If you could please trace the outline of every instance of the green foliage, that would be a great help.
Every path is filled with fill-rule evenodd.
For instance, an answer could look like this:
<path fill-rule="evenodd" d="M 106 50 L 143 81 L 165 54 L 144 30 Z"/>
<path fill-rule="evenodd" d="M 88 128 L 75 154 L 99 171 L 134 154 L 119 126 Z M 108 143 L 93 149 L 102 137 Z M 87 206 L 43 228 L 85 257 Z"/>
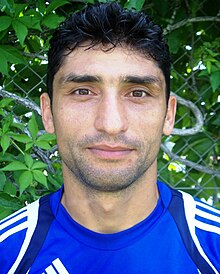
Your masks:
<path fill-rule="evenodd" d="M 178 0 L 173 1 L 121 0 L 121 4 L 130 9 L 143 10 L 149 14 L 154 20 L 165 28 L 166 36 L 172 55 L 173 62 L 172 79 L 172 90 L 182 97 L 195 103 L 202 113 L 205 121 L 201 132 L 193 136 L 172 136 L 162 141 L 173 144 L 172 152 L 183 158 L 219 171 L 220 163 L 220 51 L 219 20 L 211 22 L 205 20 L 206 15 L 217 18 L 217 12 L 220 8 L 218 1 L 211 0 L 182 2 Z M 45 133 L 40 117 L 23 105 L 10 98 L 1 98 L 0 103 L 0 219 L 17 209 L 41 196 L 59 188 L 62 183 L 61 168 L 61 163 L 57 153 L 55 136 Z M 71 13 L 82 8 L 86 3 L 94 3 L 96 0 L 79 1 L 57 0 L 49 1 L 0 0 L 0 86 L 9 92 L 23 98 L 27 98 L 39 105 L 39 95 L 46 90 L 45 79 L 47 63 L 46 58 L 46 53 L 48 49 L 48 42 L 54 29 Z M 158 162 L 160 179 L 176 187 L 184 189 L 191 193 L 207 200 L 212 197 L 216 205 L 219 205 L 220 179 L 215 176 L 197 171 L 177 160 L 173 160 L 161 151 Z M 178 106 L 176 127 L 181 129 L 194 127 L 196 119 L 187 107 L 180 105 Z M 194 22 L 186 22 L 190 18 L 198 18 L 202 16 L 204 20 Z"/>
<path fill-rule="evenodd" d="M 61 175 L 61 166 L 60 162 L 54 163 L 56 170 L 52 175 L 48 176 L 48 172 L 51 172 L 46 162 L 42 161 L 39 156 L 39 152 L 47 154 L 54 147 L 56 140 L 55 135 L 44 133 L 39 127 L 38 122 L 34 113 L 31 116 L 24 124 L 24 120 L 14 121 L 13 117 L 13 113 L 8 110 L 12 110 L 15 104 L 12 99 L 5 98 L 0 101 L 1 109 L 0 134 L 1 138 L 0 163 L 0 205 L 1 213 L 0 218 L 5 216 L 24 205 L 24 202 L 31 202 L 43 195 L 52 191 L 54 191 L 61 186 L 62 182 Z M 27 135 L 23 133 L 27 131 Z"/>

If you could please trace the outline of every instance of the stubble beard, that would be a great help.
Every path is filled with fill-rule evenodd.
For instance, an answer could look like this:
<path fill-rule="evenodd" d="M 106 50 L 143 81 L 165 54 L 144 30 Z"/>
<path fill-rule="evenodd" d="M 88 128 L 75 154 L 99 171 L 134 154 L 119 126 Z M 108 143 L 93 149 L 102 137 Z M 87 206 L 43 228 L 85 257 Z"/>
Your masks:
<path fill-rule="evenodd" d="M 88 190 L 92 192 L 113 193 L 119 192 L 129 188 L 137 183 L 143 176 L 151 166 L 156 160 L 159 149 L 159 145 L 154 140 L 146 145 L 137 140 L 129 141 L 123 139 L 123 144 L 131 146 L 132 143 L 138 156 L 135 161 L 131 161 L 131 163 L 121 169 L 121 165 L 120 161 L 105 162 L 100 166 L 95 166 L 90 159 L 79 151 L 83 151 L 82 147 L 85 147 L 85 144 L 90 142 L 91 144 L 91 139 L 90 139 L 78 144 L 69 143 L 65 152 L 61 156 L 63 162 L 67 168 L 71 173 L 74 181 L 76 181 L 82 185 Z M 92 140 L 94 143 L 94 138 Z"/>

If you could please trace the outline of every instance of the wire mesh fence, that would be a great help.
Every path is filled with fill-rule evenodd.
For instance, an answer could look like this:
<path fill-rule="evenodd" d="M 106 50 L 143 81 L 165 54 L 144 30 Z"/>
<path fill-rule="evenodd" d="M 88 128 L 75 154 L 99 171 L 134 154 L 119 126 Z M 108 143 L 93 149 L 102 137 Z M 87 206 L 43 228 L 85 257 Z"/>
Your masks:
<path fill-rule="evenodd" d="M 178 25 L 174 23 L 165 26 L 165 33 L 170 46 L 173 60 L 173 65 L 171 79 L 171 88 L 173 93 L 177 95 L 185 101 L 178 100 L 178 107 L 175 126 L 176 130 L 172 136 L 162 138 L 162 148 L 159 155 L 158 164 L 158 175 L 159 179 L 179 189 L 186 191 L 206 200 L 212 204 L 219 206 L 220 196 L 220 101 L 220 64 L 219 46 L 220 26 L 220 21 L 213 21 L 207 19 L 214 14 L 207 14 L 205 8 L 208 2 L 206 1 L 200 1 L 200 5 L 199 16 L 196 20 L 187 22 Z M 10 98 L 12 93 L 19 96 L 20 100 L 16 97 L 15 99 L 17 103 L 12 106 L 10 110 L 24 125 L 28 123 L 29 111 L 36 111 L 36 107 L 32 107 L 31 102 L 35 102 L 39 106 L 39 97 L 42 92 L 46 91 L 46 71 L 47 61 L 46 52 L 39 50 L 28 54 L 23 52 L 26 59 L 22 64 L 11 65 L 9 74 L 1 77 L 0 81 L 1 89 L 1 96 Z M 198 122 L 198 112 L 202 119 L 199 129 L 195 133 L 194 129 Z M 146 5 L 145 10 L 150 13 L 151 6 Z M 171 18 L 175 21 L 175 17 L 175 10 Z M 184 135 L 184 130 L 192 131 Z M 66 11 L 61 11 L 66 17 Z M 203 19 L 199 20 L 203 15 Z M 27 99 L 26 103 L 23 102 Z"/>

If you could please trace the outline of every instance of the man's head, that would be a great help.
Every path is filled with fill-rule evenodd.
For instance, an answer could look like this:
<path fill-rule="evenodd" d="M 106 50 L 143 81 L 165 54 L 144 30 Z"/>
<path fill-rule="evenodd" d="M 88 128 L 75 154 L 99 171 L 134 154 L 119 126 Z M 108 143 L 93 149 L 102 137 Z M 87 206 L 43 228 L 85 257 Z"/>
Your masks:
<path fill-rule="evenodd" d="M 148 16 L 141 12 L 130 11 L 122 8 L 119 4 L 114 2 L 110 3 L 91 5 L 79 12 L 75 13 L 56 30 L 50 42 L 51 46 L 48 56 L 48 74 L 47 85 L 48 93 L 51 99 L 53 95 L 53 84 L 54 76 L 60 68 L 65 60 L 66 57 L 70 52 L 79 47 L 84 46 L 86 50 L 100 44 L 104 46 L 110 46 L 108 49 L 121 46 L 144 55 L 147 58 L 156 62 L 158 66 L 162 71 L 166 82 L 166 98 L 168 103 L 170 91 L 170 60 L 168 46 L 164 40 L 161 28 L 152 22 Z"/>
<path fill-rule="evenodd" d="M 56 31 L 51 42 L 51 49 L 49 53 L 48 82 L 48 90 L 50 97 L 44 93 L 41 97 L 42 116 L 45 128 L 49 133 L 56 133 L 59 151 L 62 159 L 64 179 L 66 184 L 76 182 L 92 190 L 103 192 L 115 192 L 123 190 L 141 181 L 155 183 L 157 172 L 157 157 L 160 146 L 162 134 L 169 135 L 172 131 L 174 122 L 176 101 L 172 95 L 168 101 L 169 81 L 169 56 L 167 47 L 163 39 L 161 30 L 142 14 L 124 10 L 116 3 L 92 6 L 74 15 Z M 51 104 L 52 91 L 53 93 L 53 103 Z"/>

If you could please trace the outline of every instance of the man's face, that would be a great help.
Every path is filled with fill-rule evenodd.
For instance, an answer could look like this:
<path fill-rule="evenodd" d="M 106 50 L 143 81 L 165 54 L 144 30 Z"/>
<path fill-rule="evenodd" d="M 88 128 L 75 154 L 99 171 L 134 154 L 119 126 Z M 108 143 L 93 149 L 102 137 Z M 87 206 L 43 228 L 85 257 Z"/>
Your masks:
<path fill-rule="evenodd" d="M 126 188 L 148 173 L 156 173 L 156 160 L 159 149 L 162 134 L 170 134 L 173 128 L 176 101 L 172 96 L 166 109 L 165 83 L 164 76 L 154 61 L 150 60 L 135 52 L 127 49 L 118 47 L 106 53 L 99 48 L 86 50 L 82 47 L 75 50 L 65 57 L 65 61 L 54 77 L 52 111 L 48 97 L 45 93 L 41 98 L 43 120 L 46 130 L 51 133 L 55 132 L 57 136 L 57 141 L 63 164 L 64 181 L 67 175 L 72 180 L 76 180 L 91 189 L 105 192 L 122 190 Z"/>

